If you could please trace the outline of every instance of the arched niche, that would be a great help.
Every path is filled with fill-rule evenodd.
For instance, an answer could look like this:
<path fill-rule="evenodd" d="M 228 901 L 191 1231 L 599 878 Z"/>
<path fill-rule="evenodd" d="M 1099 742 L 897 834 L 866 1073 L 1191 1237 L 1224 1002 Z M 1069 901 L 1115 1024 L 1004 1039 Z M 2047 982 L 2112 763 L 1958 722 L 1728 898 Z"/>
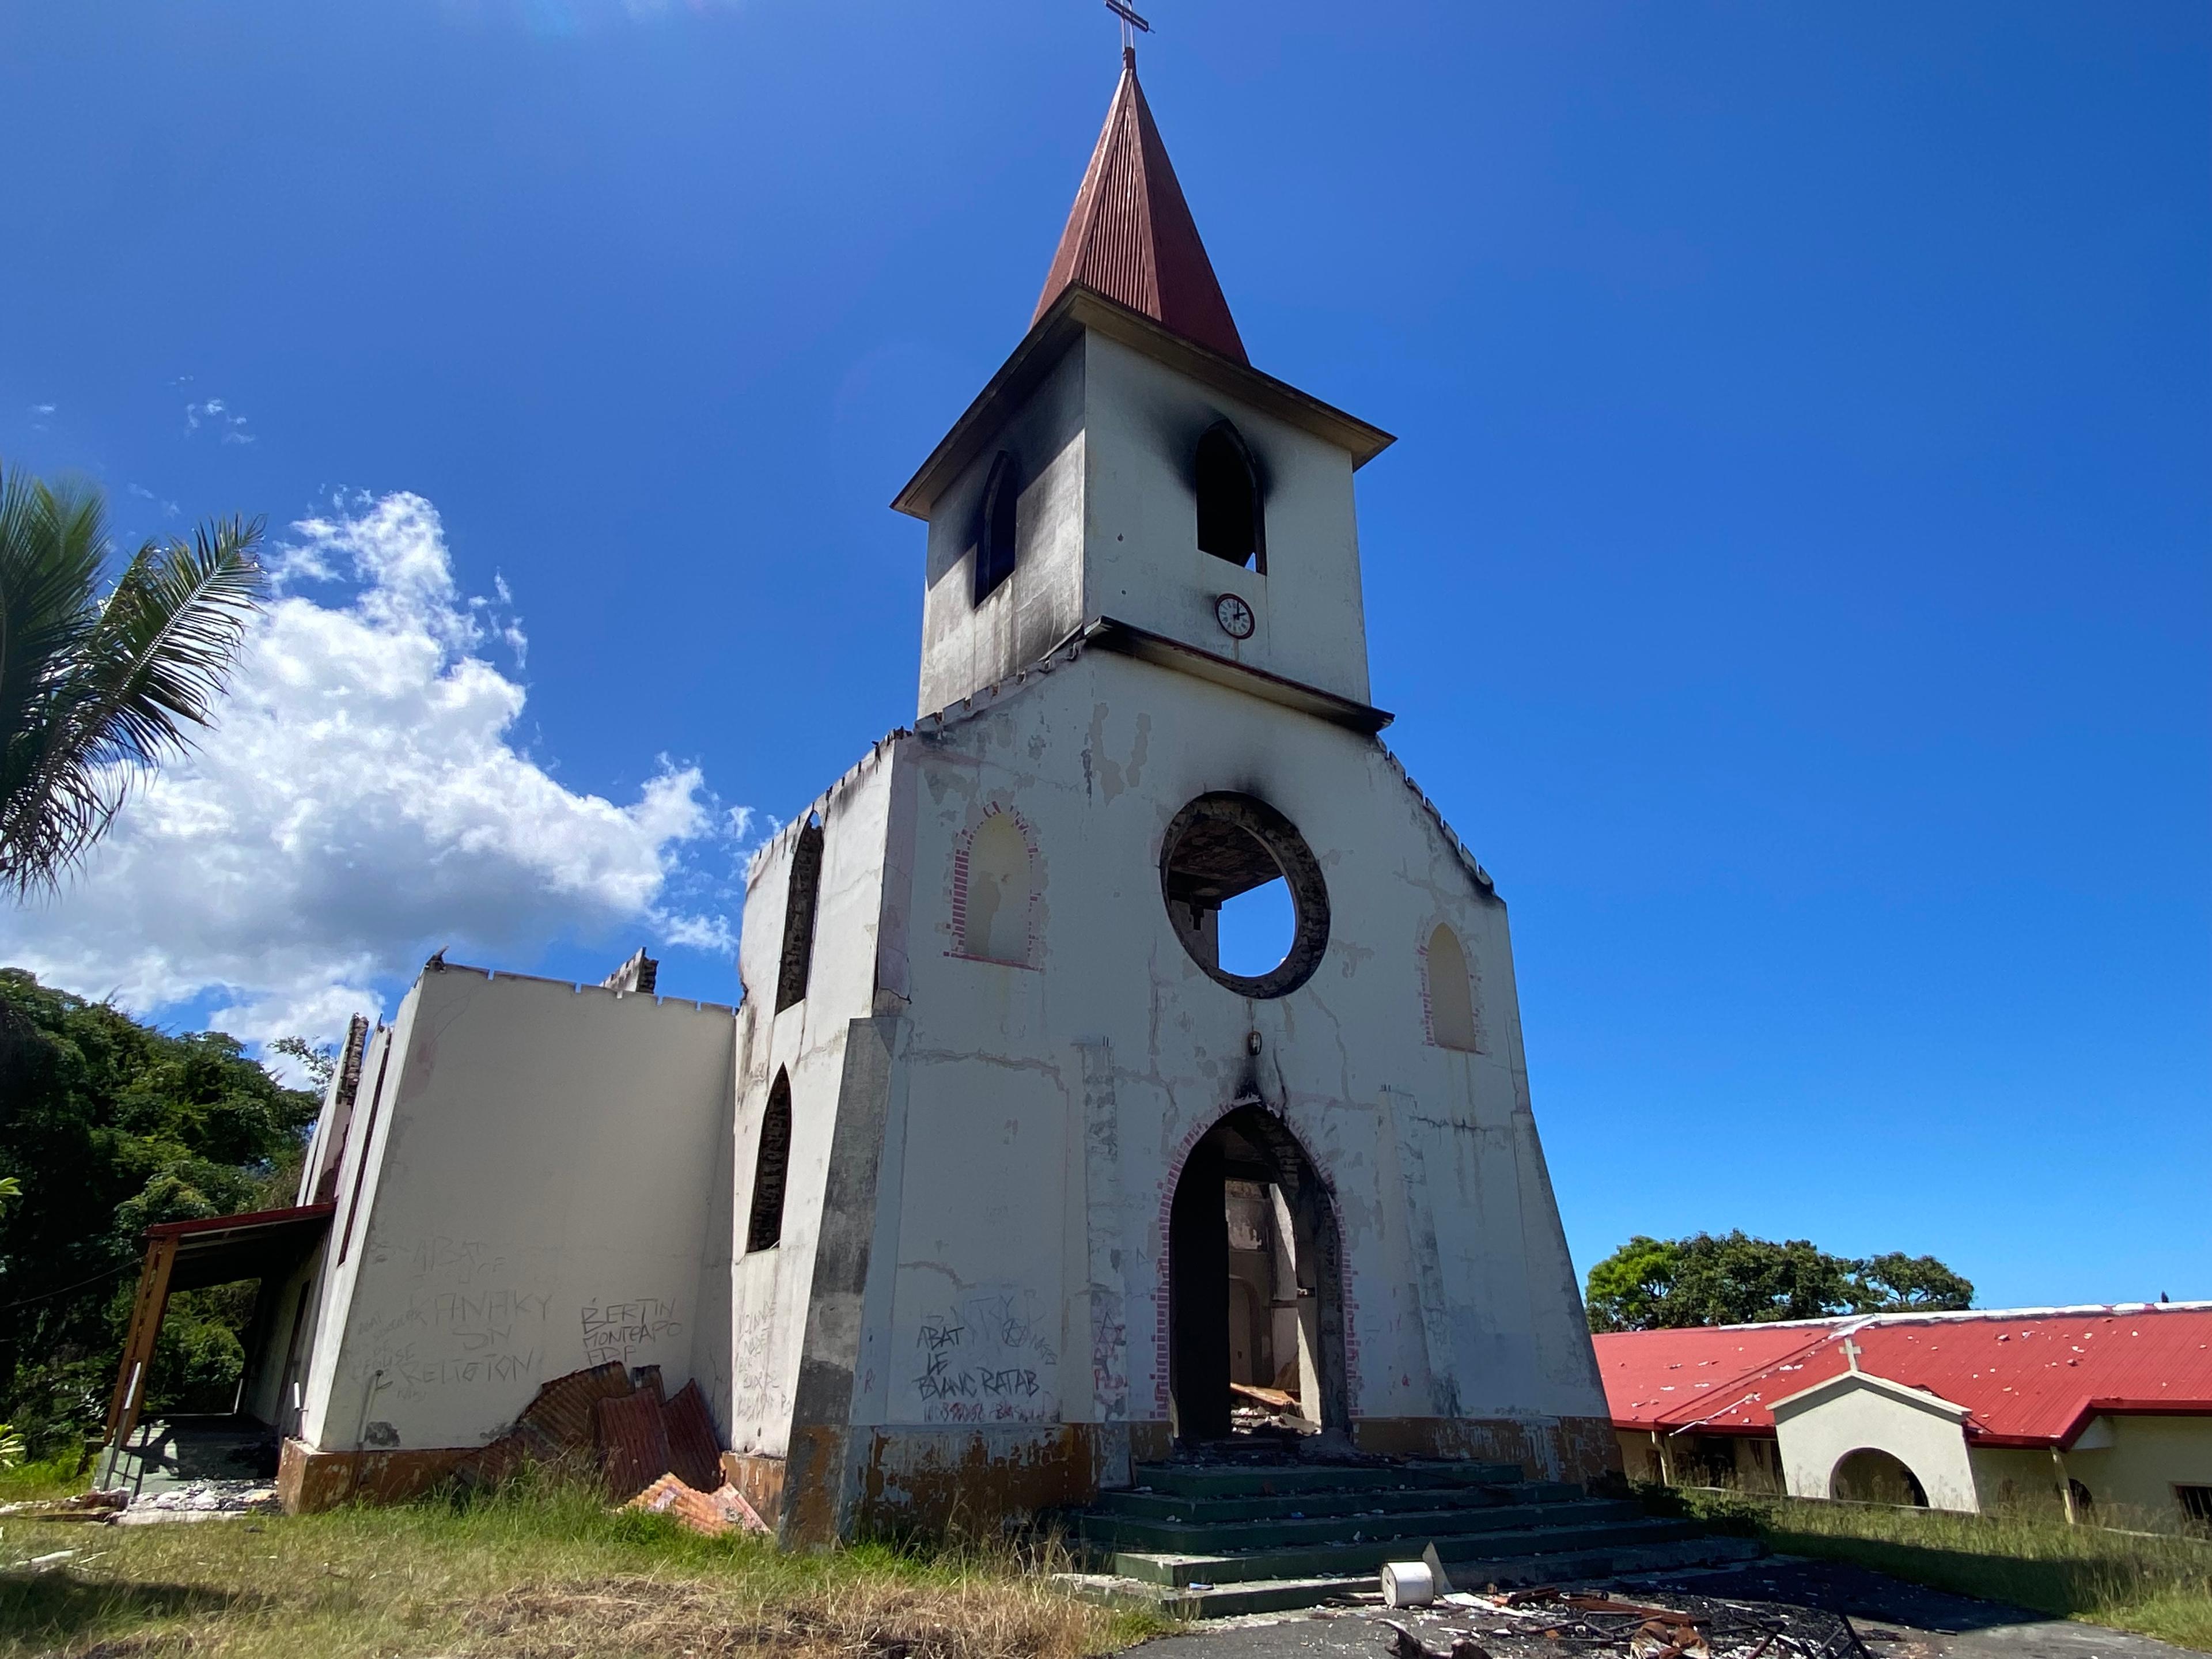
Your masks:
<path fill-rule="evenodd" d="M 1431 1037 L 1437 1046 L 1474 1054 L 1483 1050 L 1474 976 L 1469 959 L 1455 933 L 1447 925 L 1439 922 L 1430 934 L 1424 951 Z"/>
<path fill-rule="evenodd" d="M 1035 896 L 1030 842 L 1022 825 L 1010 811 L 988 812 L 970 833 L 958 856 L 955 892 L 959 898 L 958 949 L 966 957 L 1016 965 L 1029 965 L 1030 955 L 1030 915 Z"/>

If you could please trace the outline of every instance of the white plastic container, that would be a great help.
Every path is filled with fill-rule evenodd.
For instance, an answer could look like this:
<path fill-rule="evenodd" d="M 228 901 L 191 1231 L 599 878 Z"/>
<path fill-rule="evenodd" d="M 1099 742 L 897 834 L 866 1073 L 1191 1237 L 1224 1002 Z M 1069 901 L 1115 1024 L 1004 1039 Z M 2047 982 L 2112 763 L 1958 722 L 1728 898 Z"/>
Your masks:
<path fill-rule="evenodd" d="M 1386 1604 L 1393 1607 L 1430 1606 L 1435 1600 L 1435 1582 L 1430 1568 L 1421 1561 L 1388 1563 L 1381 1569 L 1381 1590 Z"/>

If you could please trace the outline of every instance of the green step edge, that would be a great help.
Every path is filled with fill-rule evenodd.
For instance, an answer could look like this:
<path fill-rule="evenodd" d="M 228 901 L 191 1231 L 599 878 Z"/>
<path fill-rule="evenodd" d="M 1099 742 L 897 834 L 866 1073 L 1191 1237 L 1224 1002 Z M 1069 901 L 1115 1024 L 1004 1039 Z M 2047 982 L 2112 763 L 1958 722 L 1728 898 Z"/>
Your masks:
<path fill-rule="evenodd" d="M 1070 1530 L 1088 1547 L 1219 1555 L 1403 1538 L 1444 1540 L 1639 1520 L 1643 1511 L 1626 1500 L 1585 1499 L 1541 1505 L 1502 1506 L 1224 1523 L 1159 1522 L 1089 1513 L 1079 1518 Z"/>
<path fill-rule="evenodd" d="M 1106 1556 L 1115 1576 L 1180 1587 L 1194 1580 L 1227 1583 L 1260 1579 L 1372 1574 L 1387 1560 L 1419 1559 L 1425 1544 L 1434 1540 L 1449 1572 L 1455 1560 L 1502 1559 L 1604 1548 L 1640 1547 L 1696 1535 L 1697 1528 L 1689 1522 L 1657 1518 L 1481 1535 L 1476 1540 L 1413 1538 L 1364 1540 L 1293 1549 L 1255 1551 L 1233 1556 L 1115 1550 Z"/>
<path fill-rule="evenodd" d="M 1473 1587 L 1597 1579 L 1756 1559 L 1766 1551 L 1753 1540 L 1715 1534 L 1654 1545 L 1632 1545 L 1607 1549 L 1473 1560 L 1447 1565 Z M 1295 1610 L 1376 1587 L 1376 1573 L 1233 1583 L 1197 1592 L 1127 1581 L 1109 1587 L 1094 1577 L 1066 1574 L 1062 1580 L 1078 1595 L 1111 1603 L 1135 1604 L 1178 1618 L 1198 1620 Z"/>

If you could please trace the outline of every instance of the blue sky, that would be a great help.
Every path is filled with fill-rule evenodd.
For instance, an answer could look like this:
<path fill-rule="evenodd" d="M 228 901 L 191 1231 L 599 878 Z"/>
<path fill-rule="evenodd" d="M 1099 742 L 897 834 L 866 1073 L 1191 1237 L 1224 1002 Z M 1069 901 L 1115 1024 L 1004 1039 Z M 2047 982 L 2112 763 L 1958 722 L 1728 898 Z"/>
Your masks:
<path fill-rule="evenodd" d="M 1510 902 L 1536 1106 L 1578 1263 L 1639 1232 L 1740 1227 L 1850 1252 L 1933 1251 L 1975 1279 L 1987 1304 L 2212 1294 L 2212 878 L 2208 439 L 2212 439 L 2212 14 L 2198 4 L 1239 4 L 1157 0 L 1145 84 L 1255 363 L 1402 435 L 1360 482 L 1374 683 L 1398 752 L 1482 856 Z M 737 988 L 717 931 L 746 846 L 912 714 L 922 533 L 883 505 L 1020 336 L 1113 84 L 1115 28 L 1090 0 L 937 5 L 628 4 L 613 0 L 238 3 L 0 8 L 0 143 L 17 184 L 0 282 L 0 457 L 102 480 L 124 530 L 150 534 L 212 512 L 266 513 L 286 544 L 295 666 L 360 643 L 349 695 L 390 718 L 289 750 L 305 704 L 269 693 L 260 749 L 231 769 L 236 819 L 319 802 L 340 752 L 374 774 L 292 850 L 278 951 L 155 896 L 203 877 L 146 819 L 115 855 L 112 890 L 0 923 L 0 950 L 75 984 L 266 1032 L 378 994 L 445 938 L 394 897 L 393 874 L 434 842 L 489 958 L 595 978 L 643 938 L 666 939 L 664 989 L 725 1000 Z M 375 843 L 421 776 L 463 824 Z"/>

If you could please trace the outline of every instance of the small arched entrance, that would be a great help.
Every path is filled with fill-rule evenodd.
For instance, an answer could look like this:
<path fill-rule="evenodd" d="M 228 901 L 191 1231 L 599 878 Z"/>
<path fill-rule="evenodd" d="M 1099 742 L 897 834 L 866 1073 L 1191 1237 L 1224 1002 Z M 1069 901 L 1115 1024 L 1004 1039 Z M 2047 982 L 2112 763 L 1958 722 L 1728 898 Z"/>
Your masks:
<path fill-rule="evenodd" d="M 1837 1500 L 1923 1508 L 1929 1507 L 1924 1488 L 1907 1465 L 1890 1453 L 1871 1447 L 1850 1451 L 1838 1462 L 1831 1476 L 1831 1497 Z"/>
<path fill-rule="evenodd" d="M 1231 1384 L 1292 1395 L 1293 1402 L 1272 1413 L 1324 1429 L 1348 1430 L 1339 1232 L 1332 1199 L 1312 1162 L 1283 1122 L 1258 1103 L 1233 1108 L 1194 1146 L 1181 1172 L 1169 1210 L 1170 1416 L 1176 1444 L 1188 1449 L 1238 1432 L 1231 1409 L 1239 1401 L 1267 1409 L 1264 1395 L 1237 1395 Z"/>

